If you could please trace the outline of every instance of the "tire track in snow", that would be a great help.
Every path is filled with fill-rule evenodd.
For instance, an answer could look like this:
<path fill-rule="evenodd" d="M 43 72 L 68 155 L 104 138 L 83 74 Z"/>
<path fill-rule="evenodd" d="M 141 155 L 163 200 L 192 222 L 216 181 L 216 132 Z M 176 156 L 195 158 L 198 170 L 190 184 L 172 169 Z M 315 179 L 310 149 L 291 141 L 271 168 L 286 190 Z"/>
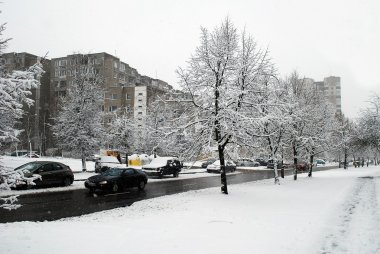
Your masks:
<path fill-rule="evenodd" d="M 379 219 L 380 219 L 378 199 L 377 185 L 380 184 L 380 178 L 366 177 L 358 178 L 352 192 L 347 198 L 341 207 L 341 211 L 337 215 L 336 219 L 331 227 L 330 231 L 325 237 L 323 246 L 319 253 L 323 254 L 332 253 L 337 254 L 344 253 L 367 254 L 371 254 L 380 253 L 380 224 Z"/>

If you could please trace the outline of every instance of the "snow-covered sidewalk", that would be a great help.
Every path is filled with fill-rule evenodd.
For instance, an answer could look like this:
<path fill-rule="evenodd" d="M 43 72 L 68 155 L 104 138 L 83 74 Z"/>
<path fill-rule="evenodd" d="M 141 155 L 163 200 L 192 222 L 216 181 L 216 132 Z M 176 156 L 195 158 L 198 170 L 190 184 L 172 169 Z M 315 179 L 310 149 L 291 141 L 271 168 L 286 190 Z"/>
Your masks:
<path fill-rule="evenodd" d="M 156 198 L 138 202 L 129 207 L 116 209 L 52 222 L 19 222 L 0 225 L 0 242 L 3 253 L 65 253 L 69 252 L 82 253 L 124 252 L 135 253 L 210 253 L 293 253 L 303 254 L 308 253 L 380 253 L 379 201 L 380 193 L 380 167 L 369 167 L 331 170 L 315 172 L 310 180 L 305 174 L 299 175 L 298 181 L 293 181 L 291 176 L 281 180 L 281 185 L 273 185 L 273 179 L 229 186 L 229 195 L 221 195 L 219 188 L 213 188 Z"/>

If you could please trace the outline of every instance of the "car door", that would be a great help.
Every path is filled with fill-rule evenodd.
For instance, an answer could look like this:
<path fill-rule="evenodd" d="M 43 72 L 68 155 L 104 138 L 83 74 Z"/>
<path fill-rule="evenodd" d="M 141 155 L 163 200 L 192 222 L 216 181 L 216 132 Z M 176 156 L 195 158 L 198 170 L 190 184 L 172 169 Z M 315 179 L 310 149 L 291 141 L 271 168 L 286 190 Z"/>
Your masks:
<path fill-rule="evenodd" d="M 61 164 L 57 163 L 52 163 L 53 171 L 51 175 L 52 179 L 52 183 L 57 184 L 58 184 L 62 183 L 67 173 L 67 171 Z"/>
<path fill-rule="evenodd" d="M 175 165 L 174 166 L 174 161 L 172 160 L 168 160 L 167 163 L 165 174 L 169 174 L 167 175 L 173 174 Z"/>
<path fill-rule="evenodd" d="M 36 182 L 37 185 L 49 185 L 54 183 L 54 169 L 51 163 L 46 163 L 39 168 L 37 172 L 40 176 L 41 174 L 41 180 Z"/>
<path fill-rule="evenodd" d="M 137 176 L 136 172 L 132 169 L 128 168 L 129 169 L 125 169 L 122 175 L 122 181 L 123 187 L 129 188 L 132 187 L 137 186 Z"/>
<path fill-rule="evenodd" d="M 225 170 L 226 172 L 230 172 L 231 168 L 230 170 L 230 162 L 229 161 L 225 161 Z"/>
<path fill-rule="evenodd" d="M 226 171 L 229 172 L 233 172 L 234 170 L 234 166 L 232 162 L 231 161 L 227 161 L 226 164 Z"/>

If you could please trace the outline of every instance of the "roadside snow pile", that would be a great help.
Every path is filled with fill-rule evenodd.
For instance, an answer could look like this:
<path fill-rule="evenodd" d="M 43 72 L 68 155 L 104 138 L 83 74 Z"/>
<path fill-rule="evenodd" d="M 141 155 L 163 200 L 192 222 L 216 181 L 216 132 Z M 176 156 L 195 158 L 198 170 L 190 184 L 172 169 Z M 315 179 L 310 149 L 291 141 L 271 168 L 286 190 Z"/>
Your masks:
<path fill-rule="evenodd" d="M 3 166 L 8 168 L 13 169 L 29 162 L 36 161 L 54 161 L 62 163 L 69 166 L 72 170 L 74 172 L 82 172 L 82 163 L 80 159 L 67 158 L 57 157 L 48 157 L 34 158 L 22 157 L 6 156 L 2 156 L 0 159 L 3 165 Z M 95 165 L 95 163 L 91 161 L 86 161 L 87 169 L 90 171 L 94 171 Z"/>
<path fill-rule="evenodd" d="M 313 178 L 307 178 L 306 174 L 300 175 L 297 181 L 293 181 L 291 176 L 283 179 L 280 185 L 273 185 L 273 179 L 229 186 L 229 195 L 221 195 L 219 188 L 213 188 L 146 200 L 136 203 L 129 207 L 116 209 L 79 217 L 69 218 L 53 222 L 28 222 L 0 224 L 0 236 L 3 253 L 67 253 L 67 242 L 75 253 L 98 253 L 127 251 L 131 253 L 152 253 L 161 250 L 168 254 L 189 253 L 261 253 L 301 254 L 308 253 L 379 253 L 380 248 L 379 233 L 379 210 L 376 204 L 380 203 L 380 167 L 365 168 L 344 170 L 340 169 L 315 172 Z"/>

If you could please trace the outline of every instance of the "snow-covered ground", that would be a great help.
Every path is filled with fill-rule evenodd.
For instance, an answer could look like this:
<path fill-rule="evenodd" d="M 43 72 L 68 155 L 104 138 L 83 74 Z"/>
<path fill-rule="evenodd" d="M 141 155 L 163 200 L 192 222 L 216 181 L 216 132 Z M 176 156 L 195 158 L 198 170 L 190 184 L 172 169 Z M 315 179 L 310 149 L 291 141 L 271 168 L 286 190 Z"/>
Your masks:
<path fill-rule="evenodd" d="M 336 253 L 372 254 L 380 252 L 380 214 L 378 205 L 380 201 L 380 166 L 367 168 L 352 168 L 348 170 L 340 169 L 315 172 L 312 178 L 307 178 L 305 174 L 299 175 L 298 181 L 293 181 L 291 176 L 281 180 L 281 185 L 273 185 L 273 179 L 229 186 L 229 195 L 222 195 L 219 188 L 212 188 L 156 198 L 137 202 L 131 206 L 52 222 L 23 222 L 0 224 L 0 241 L 2 253 L 65 253 L 69 252 L 82 253 L 124 252 L 133 253 L 192 253 L 279 253 L 283 254 Z"/>

